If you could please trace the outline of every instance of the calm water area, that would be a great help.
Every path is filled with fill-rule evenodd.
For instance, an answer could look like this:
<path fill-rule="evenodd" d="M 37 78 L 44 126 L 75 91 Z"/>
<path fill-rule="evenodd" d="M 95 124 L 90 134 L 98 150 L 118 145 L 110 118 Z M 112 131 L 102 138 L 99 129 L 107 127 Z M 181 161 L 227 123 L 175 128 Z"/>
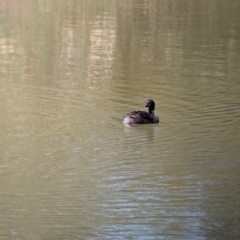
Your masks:
<path fill-rule="evenodd" d="M 170 239 L 240 239 L 240 0 L 234 0 L 67 0 L 57 1 L 45 0 L 0 0 L 0 239 L 26 240 L 93 239 L 139 239 L 143 240 Z M 132 126 L 125 126 L 122 122 L 124 116 L 131 110 L 143 110 L 147 98 L 154 99 L 161 123 Z"/>

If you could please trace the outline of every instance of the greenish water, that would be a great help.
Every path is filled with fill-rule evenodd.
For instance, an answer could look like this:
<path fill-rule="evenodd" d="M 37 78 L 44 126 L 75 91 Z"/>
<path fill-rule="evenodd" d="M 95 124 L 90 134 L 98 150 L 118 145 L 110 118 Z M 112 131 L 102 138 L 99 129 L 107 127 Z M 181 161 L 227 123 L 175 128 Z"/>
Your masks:
<path fill-rule="evenodd" d="M 240 235 L 240 134 L 240 67 L 240 2 L 236 0 L 227 1 L 187 0 L 119 1 L 115 0 L 87 1 L 66 1 L 32 0 L 14 1 L 2 0 L 0 4 L 0 214 L 0 239 L 239 239 Z M 160 120 L 159 124 L 126 127 L 121 123 L 125 114 L 132 110 L 143 109 L 147 98 L 154 99 Z"/>

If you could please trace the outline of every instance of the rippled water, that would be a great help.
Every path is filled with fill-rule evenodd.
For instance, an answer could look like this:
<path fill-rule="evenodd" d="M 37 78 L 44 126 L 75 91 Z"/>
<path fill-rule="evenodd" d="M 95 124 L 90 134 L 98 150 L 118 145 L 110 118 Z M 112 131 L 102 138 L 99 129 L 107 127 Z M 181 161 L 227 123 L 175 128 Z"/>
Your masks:
<path fill-rule="evenodd" d="M 5 0 L 0 2 L 0 130 L 1 134 L 0 145 L 0 239 L 239 239 L 240 235 L 240 149 L 240 84 L 239 75 L 240 21 L 239 17 L 240 5 L 237 0 L 227 1 L 163 1 L 83 1 L 9 1 Z M 145 100 L 152 97 L 156 103 L 156 111 L 160 117 L 160 123 L 128 127 L 122 124 L 123 117 L 131 110 L 144 109 Z"/>

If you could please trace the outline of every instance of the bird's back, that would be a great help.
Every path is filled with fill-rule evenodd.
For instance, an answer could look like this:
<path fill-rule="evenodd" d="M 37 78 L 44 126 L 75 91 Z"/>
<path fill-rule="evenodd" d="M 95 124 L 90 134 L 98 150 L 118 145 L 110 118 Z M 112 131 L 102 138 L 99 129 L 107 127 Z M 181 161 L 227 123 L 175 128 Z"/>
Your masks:
<path fill-rule="evenodd" d="M 124 123 L 131 124 L 140 124 L 149 123 L 153 123 L 153 116 L 147 112 L 138 110 L 137 111 L 133 111 L 127 114 L 127 115 L 124 119 Z"/>

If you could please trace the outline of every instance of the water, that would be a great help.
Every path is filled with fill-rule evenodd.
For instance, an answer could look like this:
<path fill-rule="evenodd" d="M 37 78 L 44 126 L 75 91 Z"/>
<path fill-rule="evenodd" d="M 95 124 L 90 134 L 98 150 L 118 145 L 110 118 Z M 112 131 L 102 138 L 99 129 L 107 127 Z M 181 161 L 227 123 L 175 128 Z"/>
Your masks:
<path fill-rule="evenodd" d="M 12 1 L 2 0 L 0 6 L 0 130 L 1 134 L 0 145 L 0 239 L 239 239 L 240 211 L 240 147 L 240 98 L 239 64 L 240 22 L 239 16 L 240 6 L 238 1 L 146 1 L 25 1 Z M 152 97 L 156 103 L 156 111 L 160 117 L 160 124 L 126 127 L 121 122 L 125 114 L 131 110 L 144 109 L 145 100 Z"/>

